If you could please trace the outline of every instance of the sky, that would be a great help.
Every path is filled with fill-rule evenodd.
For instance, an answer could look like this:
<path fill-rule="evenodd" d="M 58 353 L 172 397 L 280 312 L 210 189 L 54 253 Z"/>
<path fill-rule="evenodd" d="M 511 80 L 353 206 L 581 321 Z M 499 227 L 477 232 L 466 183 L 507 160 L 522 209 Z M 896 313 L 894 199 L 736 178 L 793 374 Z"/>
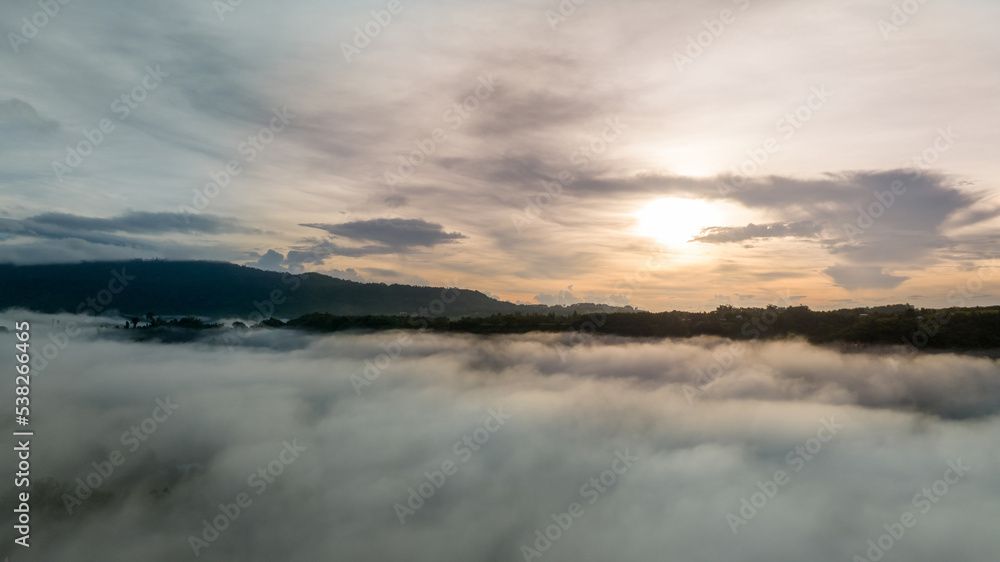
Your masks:
<path fill-rule="evenodd" d="M 290 5 L 205 0 L 184 5 L 111 1 L 66 3 L 51 15 L 32 2 L 1 5 L 0 88 L 0 262 L 27 264 L 132 258 L 213 259 L 277 270 L 316 271 L 351 280 L 467 287 L 512 301 L 558 304 L 586 301 L 628 304 L 649 310 L 706 310 L 721 305 L 805 304 L 820 309 L 907 302 L 919 306 L 996 305 L 999 294 L 992 279 L 1000 227 L 997 175 L 1000 170 L 1000 40 L 995 31 L 1000 5 L 991 1 L 719 1 L 300 2 Z"/>
<path fill-rule="evenodd" d="M 797 341 L 741 342 L 708 337 L 654 341 L 596 338 L 577 345 L 568 333 L 481 337 L 413 332 L 319 335 L 280 330 L 255 331 L 230 348 L 207 341 L 184 344 L 129 341 L 128 331 L 94 328 L 105 319 L 10 310 L 7 318 L 31 321 L 35 338 L 58 319 L 52 335 L 64 346 L 32 358 L 34 396 L 44 396 L 42 414 L 33 418 L 30 557 L 10 542 L 17 531 L 5 525 L 0 557 L 48 561 L 101 560 L 280 560 L 549 561 L 674 559 L 713 562 L 894 560 L 976 562 L 996 559 L 999 404 L 997 364 L 989 358 L 946 354 L 841 353 Z M 3 455 L 0 465 L 13 474 L 15 455 Z M 0 344 L 14 346 L 12 333 L 0 333 Z M 10 415 L 3 427 L 16 428 Z"/>

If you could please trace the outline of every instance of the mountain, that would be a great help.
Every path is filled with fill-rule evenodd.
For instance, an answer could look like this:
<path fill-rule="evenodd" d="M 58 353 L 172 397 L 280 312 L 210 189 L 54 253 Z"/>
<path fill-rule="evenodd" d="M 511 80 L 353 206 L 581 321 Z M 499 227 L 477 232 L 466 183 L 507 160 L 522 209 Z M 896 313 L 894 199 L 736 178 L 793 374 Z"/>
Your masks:
<path fill-rule="evenodd" d="M 20 307 L 46 313 L 67 312 L 92 313 L 115 310 L 126 316 L 143 316 L 150 311 L 158 316 L 249 317 L 256 312 L 265 317 L 292 318 L 311 313 L 326 313 L 339 315 L 420 314 L 427 316 L 480 317 L 500 313 L 549 314 L 566 315 L 600 312 L 630 312 L 633 308 L 585 303 L 568 306 L 520 305 L 491 298 L 479 291 L 378 283 L 361 283 L 339 279 L 316 273 L 293 274 L 268 271 L 223 262 L 193 261 L 134 260 L 130 261 L 19 266 L 0 263 L 0 309 Z"/>

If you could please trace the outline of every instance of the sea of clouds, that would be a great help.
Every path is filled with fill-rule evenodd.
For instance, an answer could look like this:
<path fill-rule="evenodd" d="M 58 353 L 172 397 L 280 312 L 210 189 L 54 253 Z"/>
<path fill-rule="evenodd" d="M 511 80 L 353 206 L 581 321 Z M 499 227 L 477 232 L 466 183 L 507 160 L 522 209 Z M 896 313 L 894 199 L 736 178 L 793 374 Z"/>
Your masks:
<path fill-rule="evenodd" d="M 1000 559 L 997 526 L 1000 521 L 1000 365 L 988 358 L 943 354 L 844 353 L 798 341 L 735 343 L 723 339 L 649 340 L 578 338 L 549 334 L 486 337 L 409 332 L 313 335 L 287 330 L 255 331 L 229 346 L 210 333 L 196 343 L 129 342 L 126 331 L 88 326 L 63 339 L 68 321 L 85 319 L 6 311 L 0 325 L 31 319 L 33 351 L 51 357 L 37 363 L 31 382 L 32 492 L 30 550 L 12 544 L 17 532 L 4 524 L 0 554 L 18 560 L 436 561 L 832 561 L 982 562 Z M 15 432 L 12 383 L 2 386 L 2 429 Z M 14 335 L 0 333 L 1 364 L 14 365 Z M 8 521 L 17 502 L 9 478 L 1 502 Z M 16 471 L 10 436 L 0 470 L 6 477 Z"/>

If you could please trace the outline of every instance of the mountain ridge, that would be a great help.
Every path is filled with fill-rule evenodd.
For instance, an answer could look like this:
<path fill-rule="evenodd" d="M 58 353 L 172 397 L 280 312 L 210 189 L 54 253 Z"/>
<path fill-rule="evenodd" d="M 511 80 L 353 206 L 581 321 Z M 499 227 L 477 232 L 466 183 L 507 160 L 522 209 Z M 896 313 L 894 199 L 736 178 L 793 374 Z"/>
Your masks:
<path fill-rule="evenodd" d="M 248 266 L 219 261 L 167 260 L 137 260 L 95 261 L 70 264 L 19 265 L 0 263 L 0 309 L 19 307 L 46 313 L 101 313 L 114 310 L 125 316 L 142 316 L 149 312 L 162 316 L 245 317 L 255 312 L 267 317 L 292 318 L 310 313 L 324 313 L 342 315 L 415 314 L 454 317 L 477 317 L 511 313 L 572 315 L 605 312 L 631 312 L 633 308 L 591 303 L 581 303 L 567 306 L 527 305 L 497 300 L 477 290 L 349 281 L 314 272 L 296 274 L 263 270 Z"/>

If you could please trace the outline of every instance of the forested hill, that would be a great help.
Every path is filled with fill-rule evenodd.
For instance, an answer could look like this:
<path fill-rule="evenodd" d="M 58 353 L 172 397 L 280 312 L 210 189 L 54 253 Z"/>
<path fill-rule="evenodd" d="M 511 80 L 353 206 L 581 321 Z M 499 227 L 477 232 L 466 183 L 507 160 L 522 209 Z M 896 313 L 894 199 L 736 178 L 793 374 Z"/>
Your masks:
<path fill-rule="evenodd" d="M 565 332 L 592 333 L 633 337 L 667 337 L 720 336 L 735 340 L 776 339 L 803 337 L 815 344 L 855 344 L 844 349 L 862 351 L 869 345 L 906 345 L 911 348 L 989 349 L 993 357 L 1000 355 L 1000 306 L 939 309 L 917 309 L 907 304 L 826 311 L 812 311 L 807 306 L 738 308 L 726 305 L 709 312 L 692 312 L 676 311 L 655 313 L 645 312 L 562 316 L 535 314 L 509 314 L 475 318 L 403 318 L 396 316 L 377 316 L 349 317 L 324 314 L 310 314 L 285 322 L 268 322 L 267 327 L 285 327 L 324 332 L 352 330 L 429 329 L 433 331 L 484 334 L 521 334 L 533 332 Z M 142 329 L 134 331 L 141 338 Z"/>
<path fill-rule="evenodd" d="M 222 262 L 193 261 L 133 260 L 132 261 L 20 266 L 0 264 L 0 309 L 20 307 L 42 312 L 97 312 L 115 309 L 125 316 L 143 316 L 150 311 L 158 316 L 245 317 L 258 310 L 264 317 L 292 318 L 311 313 L 327 313 L 339 315 L 377 315 L 416 314 L 453 317 L 478 317 L 501 313 L 535 313 L 564 315 L 628 311 L 632 309 L 605 305 L 579 304 L 569 306 L 519 305 L 494 299 L 478 291 L 377 283 L 357 283 L 314 273 L 296 275 L 268 271 Z"/>

